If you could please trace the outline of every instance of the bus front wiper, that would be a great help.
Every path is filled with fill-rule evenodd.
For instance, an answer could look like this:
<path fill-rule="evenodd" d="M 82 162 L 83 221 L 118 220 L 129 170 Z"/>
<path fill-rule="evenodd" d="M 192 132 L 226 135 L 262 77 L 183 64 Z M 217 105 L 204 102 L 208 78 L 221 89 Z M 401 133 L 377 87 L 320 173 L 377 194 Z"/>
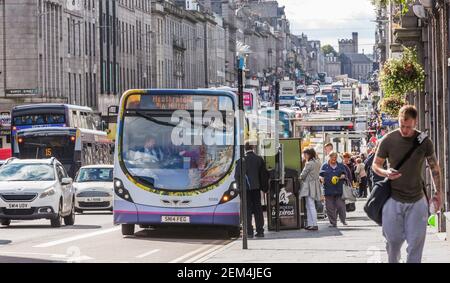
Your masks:
<path fill-rule="evenodd" d="M 172 127 L 174 128 L 178 126 L 169 122 L 161 121 L 145 113 L 143 113 L 140 111 L 135 111 L 136 115 L 137 115 L 148 120 L 160 125 Z M 210 124 L 200 124 L 196 123 L 192 118 L 190 122 L 192 126 L 200 126 L 206 129 L 206 128 L 210 127 Z M 224 124 L 221 129 L 226 130 L 226 126 Z"/>
<path fill-rule="evenodd" d="M 143 113 L 139 111 L 135 111 L 136 115 L 160 125 L 172 127 L 176 127 L 177 125 L 167 122 L 161 121 L 150 116 L 150 115 Z"/>

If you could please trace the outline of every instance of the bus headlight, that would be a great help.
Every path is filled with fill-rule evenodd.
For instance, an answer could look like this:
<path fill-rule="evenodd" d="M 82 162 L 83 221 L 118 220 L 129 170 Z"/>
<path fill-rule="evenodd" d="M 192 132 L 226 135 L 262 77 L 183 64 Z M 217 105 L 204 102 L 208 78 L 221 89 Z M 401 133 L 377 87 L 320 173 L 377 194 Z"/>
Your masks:
<path fill-rule="evenodd" d="M 51 196 L 55 194 L 55 191 L 53 187 L 50 188 L 46 190 L 42 193 L 41 193 L 40 197 L 41 199 L 44 198 Z"/>
<path fill-rule="evenodd" d="M 225 192 L 220 201 L 219 204 L 223 204 L 228 202 L 236 198 L 239 194 L 239 192 L 238 187 L 236 182 L 232 182 L 228 190 Z"/>
<path fill-rule="evenodd" d="M 134 203 L 129 192 L 125 189 L 122 181 L 118 179 L 115 179 L 114 182 L 114 190 L 116 195 L 121 198 L 129 202 L 130 202 Z"/>

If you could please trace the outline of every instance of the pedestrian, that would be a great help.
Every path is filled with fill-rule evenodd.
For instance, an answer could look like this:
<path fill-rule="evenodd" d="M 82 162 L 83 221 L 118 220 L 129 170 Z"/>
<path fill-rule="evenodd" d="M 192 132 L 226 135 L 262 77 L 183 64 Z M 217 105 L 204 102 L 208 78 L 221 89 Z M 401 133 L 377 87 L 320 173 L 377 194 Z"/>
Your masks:
<path fill-rule="evenodd" d="M 337 163 L 338 154 L 335 152 L 331 152 L 329 155 L 329 161 L 323 164 L 320 171 L 320 179 L 323 185 L 325 198 L 326 203 L 325 204 L 328 218 L 330 222 L 330 227 L 337 227 L 337 215 L 339 215 L 340 220 L 343 225 L 347 225 L 346 220 L 346 206 L 344 200 L 342 199 L 343 191 L 343 186 L 346 181 L 346 171 L 345 166 L 341 163 Z"/>
<path fill-rule="evenodd" d="M 351 154 L 347 152 L 343 154 L 343 164 L 344 164 L 346 168 L 347 181 L 349 182 L 349 186 L 352 187 L 353 181 L 352 169 L 351 169 L 353 165 L 352 165 L 350 161 L 351 157 Z"/>
<path fill-rule="evenodd" d="M 245 175 L 247 194 L 247 234 L 249 238 L 253 238 L 253 236 L 260 238 L 264 237 L 264 218 L 261 200 L 261 191 L 265 191 L 268 185 L 269 175 L 264 160 L 254 152 L 254 147 L 247 142 L 245 145 L 245 169 L 246 175 Z M 240 172 L 241 160 L 239 160 L 235 173 L 235 179 L 238 183 L 240 179 Z M 254 215 L 256 227 L 256 233 L 254 236 L 254 231 L 252 223 L 252 215 Z"/>
<path fill-rule="evenodd" d="M 376 174 L 390 179 L 391 196 L 383 206 L 382 215 L 382 230 L 387 243 L 386 247 L 390 263 L 398 263 L 401 258 L 401 247 L 406 239 L 407 245 L 407 263 L 421 263 L 426 235 L 428 212 L 428 206 L 424 192 L 424 182 L 422 178 L 422 169 L 426 160 L 431 171 L 435 187 L 435 194 L 431 201 L 437 212 L 441 206 L 441 181 L 440 168 L 434 150 L 433 142 L 428 138 L 423 141 L 407 161 L 396 171 L 392 169 L 382 169 L 386 159 L 394 169 L 412 148 L 421 133 L 416 130 L 417 117 L 418 113 L 415 107 L 411 105 L 406 105 L 399 110 L 399 129 L 393 131 L 386 135 L 380 142 L 372 168 Z"/>
<path fill-rule="evenodd" d="M 307 225 L 306 230 L 314 231 L 318 230 L 317 216 L 317 212 L 315 202 L 317 201 L 321 201 L 322 197 L 322 193 L 321 186 L 319 179 L 321 164 L 314 149 L 312 148 L 308 148 L 303 151 L 303 157 L 306 162 L 305 166 L 301 173 L 299 178 L 301 182 L 301 186 L 300 197 L 304 197 L 306 201 L 307 217 Z"/>
<path fill-rule="evenodd" d="M 334 147 L 332 143 L 327 143 L 327 145 L 326 143 L 324 147 L 325 161 L 328 162 L 329 160 L 329 156 L 331 152 L 334 152 Z M 340 163 L 342 163 L 342 159 L 338 154 L 338 160 L 336 160 Z"/>
<path fill-rule="evenodd" d="M 365 166 L 361 158 L 357 158 L 356 161 L 355 176 L 356 174 L 357 181 L 359 185 L 359 197 L 362 198 L 366 198 L 367 196 L 367 175 L 365 170 Z"/>

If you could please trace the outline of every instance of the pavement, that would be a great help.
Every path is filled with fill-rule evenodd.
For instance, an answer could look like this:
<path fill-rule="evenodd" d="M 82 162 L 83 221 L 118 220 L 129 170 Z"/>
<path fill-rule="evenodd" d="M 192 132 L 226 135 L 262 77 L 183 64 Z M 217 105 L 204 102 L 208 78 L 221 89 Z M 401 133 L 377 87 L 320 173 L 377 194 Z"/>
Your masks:
<path fill-rule="evenodd" d="M 339 225 L 335 228 L 329 228 L 327 219 L 319 221 L 319 232 L 313 232 L 302 230 L 295 230 L 276 232 L 267 231 L 264 239 L 248 239 L 248 250 L 242 250 L 242 239 L 231 243 L 200 259 L 196 262 L 219 263 L 383 263 L 387 262 L 387 255 L 385 251 L 385 244 L 380 227 L 366 217 L 363 211 L 364 200 L 359 200 L 357 204 L 357 211 L 347 214 L 348 226 Z M 445 240 L 445 233 L 439 233 L 433 228 L 428 228 L 427 235 L 422 263 L 450 262 L 450 242 Z M 406 262 L 406 242 L 403 247 L 402 260 Z"/>

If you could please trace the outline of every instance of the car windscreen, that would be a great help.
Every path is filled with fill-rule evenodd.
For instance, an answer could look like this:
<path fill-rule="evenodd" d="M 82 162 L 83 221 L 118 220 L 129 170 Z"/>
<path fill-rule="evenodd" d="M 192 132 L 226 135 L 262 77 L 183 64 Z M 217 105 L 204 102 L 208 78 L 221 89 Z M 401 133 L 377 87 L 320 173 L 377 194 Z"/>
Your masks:
<path fill-rule="evenodd" d="M 0 167 L 0 181 L 51 181 L 55 180 L 54 168 L 50 165 L 44 164 L 8 164 Z"/>
<path fill-rule="evenodd" d="M 111 168 L 82 168 L 79 173 L 76 179 L 76 182 L 80 183 L 87 182 L 113 182 L 113 169 Z"/>

